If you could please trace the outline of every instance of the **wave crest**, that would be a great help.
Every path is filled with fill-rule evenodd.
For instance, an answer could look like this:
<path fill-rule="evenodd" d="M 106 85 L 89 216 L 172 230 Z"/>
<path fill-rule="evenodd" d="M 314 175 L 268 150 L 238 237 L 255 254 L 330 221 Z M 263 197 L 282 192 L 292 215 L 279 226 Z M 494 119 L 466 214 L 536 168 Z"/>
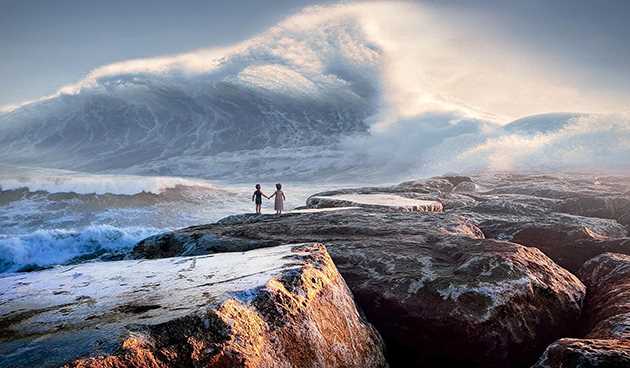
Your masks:
<path fill-rule="evenodd" d="M 106 225 L 97 225 L 87 227 L 79 231 L 75 230 L 61 229 L 39 230 L 29 234 L 15 235 L 0 235 L 0 272 L 11 272 L 26 268 L 46 267 L 51 265 L 62 264 L 81 256 L 85 258 L 92 258 L 107 252 L 123 252 L 128 250 L 139 241 L 154 234 L 164 231 L 163 229 L 136 227 L 128 228 L 122 228 Z"/>

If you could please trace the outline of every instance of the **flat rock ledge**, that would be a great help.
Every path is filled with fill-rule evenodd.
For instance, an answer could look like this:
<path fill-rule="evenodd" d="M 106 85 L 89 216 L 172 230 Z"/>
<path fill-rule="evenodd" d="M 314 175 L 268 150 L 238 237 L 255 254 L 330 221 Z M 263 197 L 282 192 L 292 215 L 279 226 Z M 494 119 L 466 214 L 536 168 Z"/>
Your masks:
<path fill-rule="evenodd" d="M 344 193 L 346 194 L 324 195 L 318 195 L 310 197 L 307 201 L 307 207 L 314 208 L 354 207 L 359 207 L 383 209 L 388 210 L 408 212 L 442 212 L 444 209 L 442 204 L 439 200 L 433 199 L 424 199 L 410 198 L 395 194 L 377 193 L 370 193 L 366 194 L 356 193 Z"/>
<path fill-rule="evenodd" d="M 630 367 L 630 256 L 611 253 L 607 253 L 596 257 L 586 263 L 581 270 L 580 274 L 588 288 L 587 302 L 584 309 L 587 331 L 583 339 L 561 339 L 549 346 L 535 366 L 537 368 L 554 368 L 577 367 L 583 368 L 598 367 L 616 368 Z"/>
<path fill-rule="evenodd" d="M 155 260 L 136 260 L 66 266 L 44 271 L 12 275 L 0 279 L 0 367 L 147 367 L 151 368 L 184 367 L 386 367 L 381 339 L 378 334 L 359 314 L 349 291 L 323 245 L 311 243 L 284 245 L 245 252 L 194 257 L 178 257 Z"/>

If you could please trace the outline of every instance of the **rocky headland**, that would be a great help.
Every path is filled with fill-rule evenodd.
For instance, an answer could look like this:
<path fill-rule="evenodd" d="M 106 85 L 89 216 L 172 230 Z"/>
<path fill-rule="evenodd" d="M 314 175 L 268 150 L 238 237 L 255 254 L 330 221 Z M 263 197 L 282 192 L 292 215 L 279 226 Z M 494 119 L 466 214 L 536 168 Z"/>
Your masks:
<path fill-rule="evenodd" d="M 378 367 L 388 365 L 395 367 L 630 367 L 628 348 L 627 294 L 630 247 L 630 179 L 622 177 L 594 177 L 590 175 L 534 175 L 496 174 L 472 176 L 445 176 L 388 186 L 346 189 L 314 194 L 304 206 L 282 215 L 234 215 L 212 224 L 196 226 L 150 237 L 137 244 L 124 261 L 87 263 L 1 278 L 0 313 L 0 353 L 7 366 L 27 367 L 37 355 L 51 366 L 104 367 L 142 366 L 169 367 Z"/>

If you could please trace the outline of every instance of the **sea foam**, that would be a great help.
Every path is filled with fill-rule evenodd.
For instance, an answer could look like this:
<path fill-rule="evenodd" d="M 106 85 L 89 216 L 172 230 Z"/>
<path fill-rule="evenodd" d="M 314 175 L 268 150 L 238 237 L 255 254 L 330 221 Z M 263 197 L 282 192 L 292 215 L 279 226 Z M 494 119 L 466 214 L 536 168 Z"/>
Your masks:
<path fill-rule="evenodd" d="M 0 235 L 0 272 L 10 272 L 19 270 L 25 267 L 44 267 L 57 264 L 62 264 L 82 255 L 107 252 L 127 251 L 139 241 L 149 236 L 165 230 L 165 229 L 139 227 L 121 228 L 108 225 L 93 225 L 80 230 L 64 229 L 39 230 L 31 233 L 18 235 Z"/>

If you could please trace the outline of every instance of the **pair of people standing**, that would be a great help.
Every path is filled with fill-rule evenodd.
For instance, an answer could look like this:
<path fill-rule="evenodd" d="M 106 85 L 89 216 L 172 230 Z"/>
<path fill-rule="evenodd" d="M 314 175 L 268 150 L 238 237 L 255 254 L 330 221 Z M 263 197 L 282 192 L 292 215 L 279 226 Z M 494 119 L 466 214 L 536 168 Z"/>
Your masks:
<path fill-rule="evenodd" d="M 263 196 L 268 199 L 275 197 L 275 206 L 274 206 L 277 216 L 281 214 L 283 210 L 283 205 L 286 198 L 282 190 L 282 185 L 278 183 L 276 186 L 276 191 L 270 196 L 265 195 L 261 190 L 260 183 L 255 185 L 256 190 L 253 194 L 252 199 L 255 203 L 256 207 L 256 213 L 259 214 L 261 213 L 262 198 Z"/>

